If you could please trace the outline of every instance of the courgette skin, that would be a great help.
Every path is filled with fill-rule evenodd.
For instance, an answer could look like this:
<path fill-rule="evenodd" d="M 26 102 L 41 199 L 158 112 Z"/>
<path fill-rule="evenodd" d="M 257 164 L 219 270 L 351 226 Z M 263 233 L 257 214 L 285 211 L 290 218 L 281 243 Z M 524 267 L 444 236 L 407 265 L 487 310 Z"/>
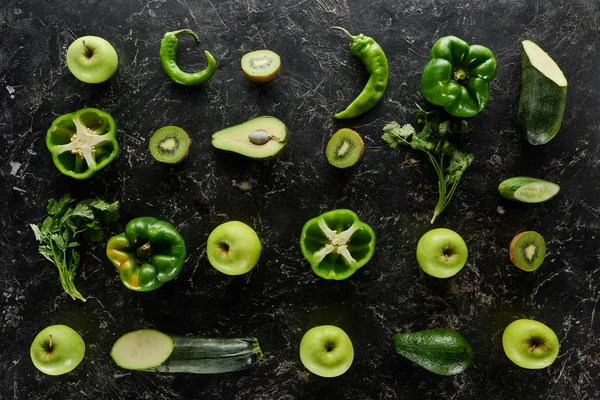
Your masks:
<path fill-rule="evenodd" d="M 406 358 L 426 369 L 437 374 L 449 376 L 458 374 L 462 372 L 472 364 L 473 358 L 473 352 L 469 343 L 457 332 L 448 328 L 438 328 L 417 332 L 411 332 L 396 335 L 393 340 L 396 352 Z"/>
<path fill-rule="evenodd" d="M 203 337 L 170 335 L 174 343 L 174 349 L 171 355 L 164 363 L 157 367 L 144 371 L 174 373 L 178 372 L 204 374 L 222 373 L 236 371 L 248 368 L 262 360 L 263 356 L 257 338 L 209 338 Z"/>
<path fill-rule="evenodd" d="M 499 184 L 498 189 L 501 196 L 509 200 L 525 202 L 523 199 L 519 199 L 515 197 L 515 193 L 521 188 L 527 185 L 534 184 L 539 184 L 554 188 L 555 191 L 554 196 L 560 191 L 560 186 L 552 182 L 532 177 L 524 176 L 518 176 L 510 178 L 504 180 Z M 540 201 L 526 201 L 529 202 L 539 202 L 548 200 L 552 197 L 545 198 Z"/>
<path fill-rule="evenodd" d="M 522 56 L 522 85 L 517 114 L 517 127 L 522 133 L 528 142 L 533 145 L 545 144 L 555 137 L 561 126 L 563 118 L 567 95 L 567 85 L 561 86 L 549 78 L 533 66 L 525 49 L 526 42 L 538 46 L 529 41 L 524 41 L 521 52 Z"/>

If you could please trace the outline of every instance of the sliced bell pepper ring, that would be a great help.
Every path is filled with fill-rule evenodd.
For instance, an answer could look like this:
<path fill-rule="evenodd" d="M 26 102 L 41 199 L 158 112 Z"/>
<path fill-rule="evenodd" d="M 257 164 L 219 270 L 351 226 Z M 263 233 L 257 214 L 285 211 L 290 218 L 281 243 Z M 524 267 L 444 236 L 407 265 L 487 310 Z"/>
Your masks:
<path fill-rule="evenodd" d="M 46 144 L 51 153 L 55 166 L 64 174 L 77 179 L 85 179 L 89 178 L 113 160 L 119 152 L 119 146 L 116 138 L 117 132 L 117 127 L 113 118 L 107 113 L 95 108 L 85 108 L 69 114 L 65 114 L 55 119 L 47 132 L 46 139 Z"/>
<path fill-rule="evenodd" d="M 347 278 L 368 262 L 373 255 L 375 244 L 375 234 L 372 228 L 360 220 L 353 211 L 345 209 L 339 209 L 330 211 L 308 221 L 303 227 L 300 240 L 300 246 L 303 255 L 310 264 L 314 272 L 322 278 L 340 280 Z"/>
<path fill-rule="evenodd" d="M 454 36 L 441 37 L 433 46 L 430 55 L 430 60 L 423 71 L 421 85 L 424 96 L 432 104 L 444 107 L 445 111 L 454 116 L 463 118 L 475 116 L 485 108 L 489 99 L 489 83 L 495 76 L 498 69 L 497 62 L 491 50 L 481 45 L 469 45 L 464 41 Z"/>
<path fill-rule="evenodd" d="M 186 253 L 186 248 L 184 240 L 175 227 L 169 223 L 152 217 L 142 217 L 131 220 L 127 225 L 124 232 L 109 239 L 106 251 L 107 256 L 119 272 L 123 284 L 129 289 L 144 292 L 153 290 L 158 288 L 166 282 L 175 278 L 180 272 L 184 264 Z"/>

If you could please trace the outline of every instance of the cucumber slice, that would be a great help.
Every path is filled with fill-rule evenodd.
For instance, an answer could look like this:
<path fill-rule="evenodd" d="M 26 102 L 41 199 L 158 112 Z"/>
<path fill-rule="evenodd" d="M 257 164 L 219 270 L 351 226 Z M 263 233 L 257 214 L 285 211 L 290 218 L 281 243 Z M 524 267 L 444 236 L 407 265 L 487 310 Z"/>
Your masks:
<path fill-rule="evenodd" d="M 523 133 L 528 142 L 534 145 L 544 144 L 551 140 L 559 131 L 562 121 L 566 103 L 567 87 L 567 81 L 562 71 L 547 53 L 532 41 L 526 40 L 522 42 L 522 86 L 517 115 L 517 126 Z"/>
<path fill-rule="evenodd" d="M 517 177 L 512 177 L 501 182 L 498 189 L 502 197 L 512 200 L 528 203 L 540 203 L 548 200 L 555 196 L 560 190 L 560 186 L 551 182 L 531 177 L 521 176 Z"/>
<path fill-rule="evenodd" d="M 164 363 L 170 356 L 174 349 L 174 343 L 172 338 L 168 335 L 152 329 L 143 329 L 130 332 L 120 337 L 113 346 L 111 352 L 111 356 L 117 365 L 123 368 L 133 370 L 144 370 L 157 367 Z"/>

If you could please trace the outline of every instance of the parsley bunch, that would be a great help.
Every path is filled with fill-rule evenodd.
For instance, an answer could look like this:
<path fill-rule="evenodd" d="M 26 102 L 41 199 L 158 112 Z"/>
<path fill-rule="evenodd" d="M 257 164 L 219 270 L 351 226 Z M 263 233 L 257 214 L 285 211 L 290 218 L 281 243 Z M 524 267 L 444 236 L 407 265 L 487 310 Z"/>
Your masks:
<path fill-rule="evenodd" d="M 474 159 L 473 155 L 461 152 L 454 145 L 449 142 L 449 137 L 453 134 L 459 132 L 463 135 L 471 131 L 470 124 L 464 120 L 457 121 L 451 120 L 440 122 L 440 115 L 438 110 L 427 112 L 417 105 L 416 119 L 423 127 L 418 134 L 412 125 L 408 124 L 401 126 L 395 121 L 388 124 L 383 128 L 384 133 L 382 139 L 393 149 L 402 144 L 424 152 L 435 169 L 438 179 L 438 187 L 439 197 L 431 221 L 432 224 L 449 203 L 463 174 Z"/>
<path fill-rule="evenodd" d="M 39 252 L 58 268 L 61 283 L 65 291 L 74 299 L 86 300 L 75 287 L 74 282 L 75 273 L 80 261 L 80 253 L 76 248 L 80 245 L 79 238 L 92 242 L 101 241 L 103 237 L 102 224 L 112 222 L 118 219 L 119 202 L 108 203 L 100 199 L 89 199 L 78 202 L 73 208 L 74 201 L 69 195 L 65 195 L 59 200 L 49 199 L 47 210 L 48 215 L 42 223 L 30 225 L 37 239 L 40 243 Z"/>

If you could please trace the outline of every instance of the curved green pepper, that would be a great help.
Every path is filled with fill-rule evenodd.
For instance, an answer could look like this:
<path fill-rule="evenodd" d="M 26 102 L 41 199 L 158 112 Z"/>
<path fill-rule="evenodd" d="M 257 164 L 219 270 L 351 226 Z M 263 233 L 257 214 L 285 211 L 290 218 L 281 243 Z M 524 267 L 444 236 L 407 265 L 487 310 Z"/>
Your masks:
<path fill-rule="evenodd" d="M 303 255 L 310 264 L 315 274 L 323 278 L 339 280 L 347 278 L 368 262 L 373 255 L 375 244 L 375 234 L 371 227 L 365 223 L 361 222 L 356 214 L 350 210 L 344 209 L 339 209 L 324 213 L 317 217 L 309 220 L 303 227 L 300 240 L 300 245 Z"/>
<path fill-rule="evenodd" d="M 152 217 L 140 217 L 130 221 L 125 228 L 125 232 L 112 237 L 107 244 L 106 255 L 118 270 L 123 284 L 130 289 L 145 292 L 159 288 L 164 283 L 175 278 L 180 272 L 184 264 L 186 253 L 186 248 L 184 240 L 174 226 L 167 222 L 158 220 Z"/>
<path fill-rule="evenodd" d="M 491 50 L 483 46 L 477 45 L 469 45 L 464 41 L 454 36 L 447 36 L 439 39 L 434 45 L 431 51 L 430 60 L 423 71 L 421 85 L 424 96 L 432 104 L 444 107 L 445 111 L 456 117 L 472 117 L 482 111 L 487 105 L 489 98 L 489 82 L 495 77 L 498 68 L 496 60 Z"/>
<path fill-rule="evenodd" d="M 377 42 L 371 37 L 360 34 L 355 36 L 350 34 L 346 29 L 339 27 L 332 27 L 332 29 L 341 30 L 350 40 L 350 49 L 351 53 L 360 58 L 370 75 L 369 79 L 362 91 L 354 101 L 344 110 L 333 116 L 338 119 L 344 119 L 356 117 L 369 110 L 377 104 L 385 92 L 387 87 L 389 70 L 386 56 L 383 50 Z"/>
<path fill-rule="evenodd" d="M 178 44 L 178 35 L 185 33 L 192 35 L 198 43 L 200 38 L 190 29 L 179 30 L 165 33 L 160 45 L 160 59 L 164 70 L 171 80 L 181 85 L 192 86 L 206 82 L 213 76 L 216 70 L 216 61 L 212 54 L 205 50 L 205 55 L 207 59 L 207 66 L 204 70 L 194 73 L 190 73 L 182 71 L 177 64 L 176 59 L 176 52 Z"/>
<path fill-rule="evenodd" d="M 65 114 L 55 119 L 47 132 L 46 139 L 46 144 L 51 153 L 55 166 L 64 174 L 77 179 L 85 179 L 89 178 L 113 160 L 119 152 L 119 146 L 116 138 L 117 132 L 117 127 L 113 118 L 107 113 L 95 108 L 86 108 L 71 113 Z"/>

